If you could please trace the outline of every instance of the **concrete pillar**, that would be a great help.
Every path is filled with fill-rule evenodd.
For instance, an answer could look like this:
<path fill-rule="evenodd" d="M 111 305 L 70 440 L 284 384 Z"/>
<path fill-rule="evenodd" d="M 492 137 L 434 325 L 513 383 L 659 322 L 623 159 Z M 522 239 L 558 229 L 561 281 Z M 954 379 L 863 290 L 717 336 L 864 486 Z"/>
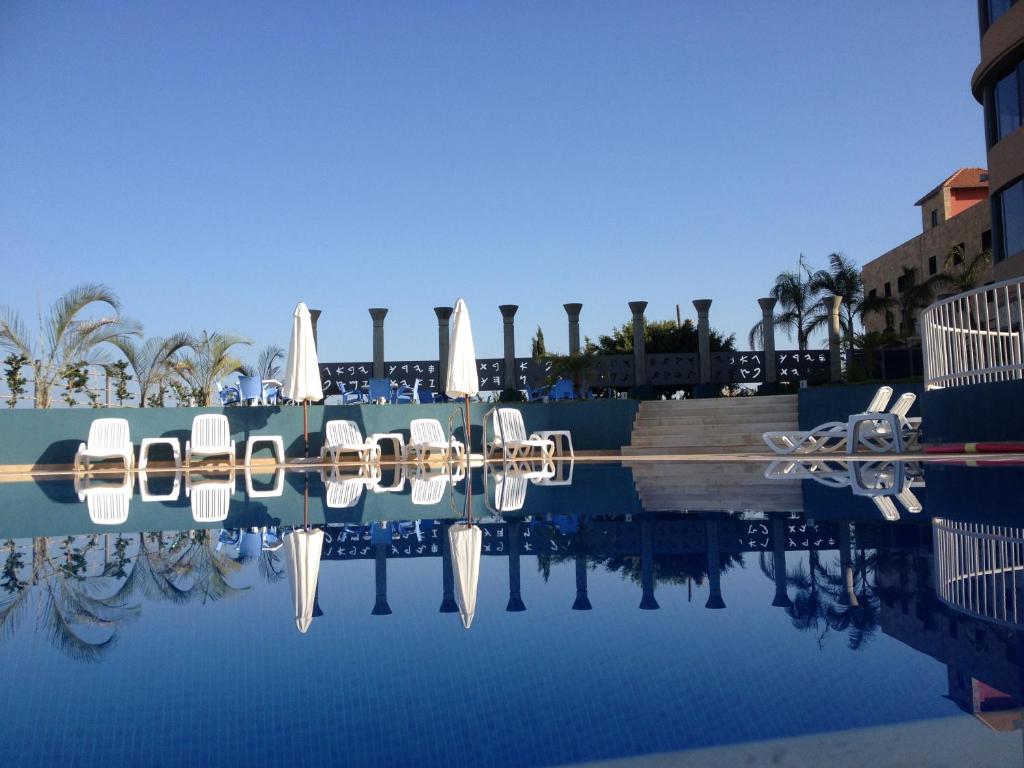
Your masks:
<path fill-rule="evenodd" d="M 567 303 L 563 305 L 568 317 L 568 346 L 570 355 L 576 354 L 581 352 L 579 319 L 583 304 L 579 303 Z"/>
<path fill-rule="evenodd" d="M 656 610 L 660 608 L 654 596 L 655 581 L 654 574 L 653 549 L 653 523 L 647 519 L 640 522 L 641 528 L 641 575 L 642 595 L 640 610 Z"/>
<path fill-rule="evenodd" d="M 504 363 L 504 377 L 503 386 L 507 389 L 517 389 L 517 384 L 515 362 L 514 318 L 519 306 L 506 304 L 499 306 L 503 321 Z"/>
<path fill-rule="evenodd" d="M 448 532 L 452 522 L 447 522 L 440 525 L 442 572 L 442 603 L 439 609 L 439 613 L 455 613 L 459 611 L 454 592 L 454 576 L 452 566 L 452 560 L 448 536 Z"/>
<path fill-rule="evenodd" d="M 775 587 L 775 595 L 772 603 L 772 607 L 790 607 L 792 603 L 787 592 L 786 553 L 785 547 L 786 537 L 786 528 L 785 519 L 775 515 L 772 519 L 773 565 L 773 571 Z"/>
<path fill-rule="evenodd" d="M 840 307 L 842 300 L 841 296 L 832 296 L 824 297 L 823 302 L 829 314 L 829 321 L 828 330 L 830 357 L 830 382 L 837 382 L 841 380 L 842 374 L 840 343 L 841 334 L 840 317 Z"/>
<path fill-rule="evenodd" d="M 370 308 L 369 313 L 373 321 L 373 378 L 381 378 L 385 376 L 384 353 L 384 318 L 388 312 L 388 308 Z"/>
<path fill-rule="evenodd" d="M 778 299 L 773 297 L 758 298 L 758 303 L 762 311 L 762 331 L 764 358 L 765 384 L 772 385 L 777 382 L 777 363 L 775 351 L 775 334 L 774 311 Z"/>
<path fill-rule="evenodd" d="M 372 612 L 373 616 L 388 615 L 392 614 L 387 597 L 387 555 L 390 544 L 375 544 L 375 574 L 376 596 L 375 604 Z"/>
<path fill-rule="evenodd" d="M 439 360 L 438 371 L 437 392 L 443 394 L 447 383 L 447 369 L 450 337 L 449 328 L 449 320 L 453 312 L 453 307 L 435 307 L 434 311 L 438 321 L 438 351 Z"/>
<path fill-rule="evenodd" d="M 698 321 L 697 325 L 698 333 L 699 369 L 699 384 L 706 386 L 711 384 L 711 358 L 709 312 L 712 300 L 708 299 L 700 299 L 692 301 L 698 315 Z"/>
<path fill-rule="evenodd" d="M 719 546 L 719 532 L 717 519 L 708 519 L 707 524 L 707 549 L 709 596 L 704 608 L 711 609 L 722 609 L 726 607 L 722 596 L 720 581 L 721 577 Z"/>
<path fill-rule="evenodd" d="M 646 388 L 645 318 L 644 314 L 648 301 L 632 301 L 628 303 L 632 313 L 634 357 L 635 379 L 635 388 Z"/>
<path fill-rule="evenodd" d="M 322 313 L 322 311 L 318 309 L 310 309 L 311 323 L 314 341 L 314 347 L 319 354 L 318 339 L 318 321 Z"/>
<path fill-rule="evenodd" d="M 525 611 L 526 607 L 521 597 L 520 556 L 520 545 L 522 521 L 517 519 L 506 522 L 506 530 L 508 547 L 509 567 L 509 600 L 506 608 L 506 612 L 520 612 Z"/>

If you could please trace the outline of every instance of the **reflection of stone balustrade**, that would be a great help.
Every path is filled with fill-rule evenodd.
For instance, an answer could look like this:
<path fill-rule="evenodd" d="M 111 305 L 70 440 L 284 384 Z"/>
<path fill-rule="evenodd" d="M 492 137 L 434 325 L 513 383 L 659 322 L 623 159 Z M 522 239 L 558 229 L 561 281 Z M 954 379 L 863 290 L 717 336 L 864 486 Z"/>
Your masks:
<path fill-rule="evenodd" d="M 957 610 L 979 618 L 1013 627 L 1024 625 L 1024 548 L 1024 529 L 953 521 L 936 518 L 933 522 L 933 532 L 936 594 L 944 603 Z"/>

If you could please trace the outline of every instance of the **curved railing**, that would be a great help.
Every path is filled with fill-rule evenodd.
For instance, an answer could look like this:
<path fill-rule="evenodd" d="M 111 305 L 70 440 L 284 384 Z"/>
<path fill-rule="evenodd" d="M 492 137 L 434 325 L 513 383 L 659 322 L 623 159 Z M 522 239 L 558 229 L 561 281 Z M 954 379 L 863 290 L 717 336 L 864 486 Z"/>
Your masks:
<path fill-rule="evenodd" d="M 1024 529 L 1011 527 L 959 522 L 936 518 L 933 522 L 935 585 L 936 594 L 942 602 L 959 611 L 984 620 L 1016 628 L 1024 623 Z"/>
<path fill-rule="evenodd" d="M 920 325 L 925 367 L 925 387 L 931 389 L 1024 378 L 1024 341 L 1021 336 L 1024 325 L 1024 306 L 1022 302 L 1022 278 L 1016 278 L 955 295 L 932 304 L 922 312 Z"/>

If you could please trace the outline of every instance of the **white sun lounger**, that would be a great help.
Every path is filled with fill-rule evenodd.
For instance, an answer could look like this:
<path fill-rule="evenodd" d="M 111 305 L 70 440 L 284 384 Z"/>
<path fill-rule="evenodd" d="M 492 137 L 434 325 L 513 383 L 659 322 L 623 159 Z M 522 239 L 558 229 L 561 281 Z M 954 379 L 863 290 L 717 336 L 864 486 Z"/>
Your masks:
<path fill-rule="evenodd" d="M 365 463 L 379 461 L 381 453 L 381 447 L 373 437 L 364 438 L 359 426 L 353 420 L 330 420 L 325 427 L 325 443 L 320 453 L 321 462 L 325 461 L 329 453 L 332 464 L 338 462 L 344 453 L 355 453 L 360 461 Z"/>
<path fill-rule="evenodd" d="M 426 461 L 435 453 L 445 460 L 451 460 L 460 459 L 465 453 L 465 447 L 463 443 L 453 438 L 450 443 L 439 420 L 430 418 L 412 419 L 410 423 L 410 438 L 408 446 L 408 454 L 410 458 L 418 462 Z"/>
<path fill-rule="evenodd" d="M 125 470 L 130 470 L 134 464 L 134 455 L 128 421 L 123 418 L 99 418 L 92 421 L 87 442 L 80 444 L 74 460 L 74 471 L 90 470 L 92 460 L 118 458 L 123 460 Z"/>
<path fill-rule="evenodd" d="M 193 520 L 198 523 L 214 523 L 224 521 L 228 516 L 231 498 L 235 489 L 235 472 L 232 467 L 226 478 L 202 478 L 194 477 L 192 473 L 186 474 L 185 483 L 185 493 L 191 500 L 191 505 Z"/>
<path fill-rule="evenodd" d="M 487 456 L 500 451 L 505 461 L 529 458 L 533 456 L 539 451 L 541 457 L 549 458 L 554 455 L 555 447 L 553 440 L 541 437 L 536 433 L 527 434 L 522 414 L 517 408 L 494 408 L 484 417 L 484 448 Z M 490 442 L 486 439 L 488 416 L 492 416 L 493 438 Z"/>
<path fill-rule="evenodd" d="M 189 469 L 193 457 L 202 458 L 208 458 L 212 456 L 226 456 L 231 467 L 235 466 L 235 441 L 231 439 L 230 429 L 227 417 L 222 414 L 202 414 L 194 417 L 190 439 L 185 442 L 185 467 Z"/>
<path fill-rule="evenodd" d="M 79 499 L 87 504 L 90 521 L 97 525 L 123 525 L 128 519 L 130 502 L 133 493 L 134 477 L 131 472 L 125 472 L 119 484 L 89 479 L 78 475 L 74 479 L 75 489 Z"/>
<path fill-rule="evenodd" d="M 341 474 L 334 467 L 328 472 L 321 469 L 321 477 L 325 486 L 325 506 L 332 509 L 342 509 L 354 507 L 359 501 L 362 496 L 364 489 L 373 488 L 380 482 L 382 475 L 379 466 L 375 465 L 371 467 L 360 467 L 358 474 Z"/>

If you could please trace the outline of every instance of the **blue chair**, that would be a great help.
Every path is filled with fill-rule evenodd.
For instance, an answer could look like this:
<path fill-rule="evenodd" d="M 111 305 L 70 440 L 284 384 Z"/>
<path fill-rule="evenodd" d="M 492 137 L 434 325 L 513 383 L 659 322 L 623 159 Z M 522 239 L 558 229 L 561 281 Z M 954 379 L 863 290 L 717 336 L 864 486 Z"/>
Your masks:
<path fill-rule="evenodd" d="M 544 385 L 536 387 L 527 387 L 525 390 L 525 397 L 527 402 L 540 401 L 549 392 L 550 387 Z"/>
<path fill-rule="evenodd" d="M 392 402 L 398 404 L 406 404 L 416 402 L 418 398 L 420 379 L 415 379 L 413 387 L 401 386 L 395 390 Z"/>
<path fill-rule="evenodd" d="M 258 405 L 262 402 L 263 394 L 263 386 L 261 378 L 257 376 L 239 376 L 238 384 L 241 400 L 243 403 Z"/>
<path fill-rule="evenodd" d="M 240 394 L 237 388 L 229 386 L 225 387 L 219 382 L 217 382 L 218 396 L 222 406 L 226 406 L 240 403 Z"/>
<path fill-rule="evenodd" d="M 368 384 L 368 398 L 371 403 L 375 403 L 382 399 L 386 402 L 391 402 L 391 391 L 390 380 L 386 378 L 370 378 Z"/>
<path fill-rule="evenodd" d="M 278 405 L 280 397 L 280 390 L 277 386 L 271 385 L 267 385 L 263 391 L 263 399 L 265 404 L 270 405 Z"/>
<path fill-rule="evenodd" d="M 567 379 L 558 379 L 549 391 L 549 398 L 552 400 L 572 400 L 577 399 L 572 381 Z"/>
<path fill-rule="evenodd" d="M 362 402 L 362 396 L 360 392 L 356 391 L 350 391 L 346 390 L 344 383 L 338 380 L 336 384 L 339 390 L 341 401 L 343 405 L 358 403 Z"/>
<path fill-rule="evenodd" d="M 435 395 L 431 390 L 427 389 L 419 389 L 418 394 L 420 404 L 429 404 L 435 402 Z"/>

